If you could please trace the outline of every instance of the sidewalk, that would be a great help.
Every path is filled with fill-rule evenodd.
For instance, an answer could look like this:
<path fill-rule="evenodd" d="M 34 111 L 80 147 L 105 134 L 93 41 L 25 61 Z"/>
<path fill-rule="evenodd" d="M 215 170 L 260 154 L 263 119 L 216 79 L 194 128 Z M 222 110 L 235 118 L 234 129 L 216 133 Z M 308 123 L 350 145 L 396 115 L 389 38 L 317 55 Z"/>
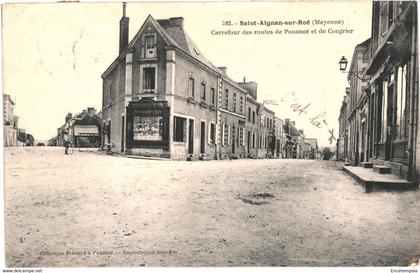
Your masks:
<path fill-rule="evenodd" d="M 399 190 L 409 190 L 418 189 L 418 184 L 416 184 L 400 178 L 392 174 L 380 174 L 373 171 L 372 168 L 365 168 L 357 166 L 343 166 L 343 170 L 351 176 L 360 182 L 365 184 L 365 190 L 367 193 L 373 191 L 374 185 L 379 186 L 379 188 L 385 188 Z"/>

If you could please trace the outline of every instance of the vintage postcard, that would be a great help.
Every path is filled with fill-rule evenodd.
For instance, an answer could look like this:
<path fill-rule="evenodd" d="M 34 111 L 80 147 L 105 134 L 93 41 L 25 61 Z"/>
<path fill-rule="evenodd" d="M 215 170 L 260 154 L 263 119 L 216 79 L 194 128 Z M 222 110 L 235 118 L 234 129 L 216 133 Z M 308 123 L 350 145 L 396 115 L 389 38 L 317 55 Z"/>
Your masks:
<path fill-rule="evenodd" d="M 306 267 L 407 267 L 404 272 L 417 272 L 420 256 L 419 212 L 420 148 L 419 107 L 418 6 L 416 1 L 314 2 L 120 2 L 2 3 L 4 205 L 4 268 L 33 268 L 35 273 L 44 268 L 80 267 Z"/>

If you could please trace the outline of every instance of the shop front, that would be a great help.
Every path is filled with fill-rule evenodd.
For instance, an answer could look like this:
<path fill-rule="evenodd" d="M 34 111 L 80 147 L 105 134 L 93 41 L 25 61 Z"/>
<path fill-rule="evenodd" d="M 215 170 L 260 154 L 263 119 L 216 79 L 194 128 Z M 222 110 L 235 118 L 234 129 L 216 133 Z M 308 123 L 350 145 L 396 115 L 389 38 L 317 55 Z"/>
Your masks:
<path fill-rule="evenodd" d="M 143 100 L 132 102 L 131 101 L 127 107 L 126 140 L 126 149 L 125 153 L 131 155 L 149 156 L 170 158 L 169 143 L 169 107 L 165 101 L 156 101 L 149 99 L 143 99 Z"/>

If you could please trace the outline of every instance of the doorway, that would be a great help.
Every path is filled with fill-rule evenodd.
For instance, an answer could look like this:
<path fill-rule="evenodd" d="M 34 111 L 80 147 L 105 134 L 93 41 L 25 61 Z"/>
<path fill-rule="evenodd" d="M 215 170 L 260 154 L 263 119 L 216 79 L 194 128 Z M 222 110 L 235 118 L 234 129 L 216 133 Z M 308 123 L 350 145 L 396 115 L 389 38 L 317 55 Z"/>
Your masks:
<path fill-rule="evenodd" d="M 194 152 L 193 147 L 194 149 L 194 120 L 190 119 L 189 120 L 189 126 L 188 143 L 188 152 L 189 154 L 193 154 Z"/>
<path fill-rule="evenodd" d="M 361 127 L 362 131 L 361 133 L 362 137 L 361 142 L 361 162 L 365 162 L 368 161 L 365 155 L 367 154 L 366 151 L 366 137 L 367 139 L 366 132 L 366 122 L 364 121 L 362 121 L 362 125 Z"/>
<path fill-rule="evenodd" d="M 123 115 L 121 118 L 121 153 L 124 153 L 124 149 L 125 137 L 125 118 Z"/>
<path fill-rule="evenodd" d="M 205 132 L 206 124 L 205 122 L 201 122 L 201 126 L 200 139 L 200 153 L 203 154 L 205 153 Z"/>
<path fill-rule="evenodd" d="M 248 131 L 247 136 L 247 152 L 248 156 L 250 152 L 250 145 L 251 137 L 251 133 L 252 132 Z"/>
<path fill-rule="evenodd" d="M 385 132 L 386 130 L 385 149 L 385 160 L 387 161 L 391 159 L 391 155 L 392 151 L 391 149 L 392 135 L 392 131 L 394 130 L 393 126 L 394 116 L 393 118 L 394 104 L 394 85 L 392 82 L 388 87 L 387 97 L 386 122 L 385 127 L 386 125 Z"/>

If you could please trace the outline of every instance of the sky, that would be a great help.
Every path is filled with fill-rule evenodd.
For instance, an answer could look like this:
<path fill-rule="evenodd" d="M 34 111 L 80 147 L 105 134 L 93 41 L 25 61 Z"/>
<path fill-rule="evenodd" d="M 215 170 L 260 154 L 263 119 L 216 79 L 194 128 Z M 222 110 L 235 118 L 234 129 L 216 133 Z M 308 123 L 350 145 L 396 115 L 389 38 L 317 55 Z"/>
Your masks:
<path fill-rule="evenodd" d="M 256 81 L 258 85 L 258 101 L 276 101 L 276 106 L 266 102 L 266 106 L 274 111 L 280 119 L 290 118 L 296 122 L 296 127 L 304 130 L 305 136 L 317 138 L 321 146 L 329 145 L 330 130 L 334 129 L 334 136 L 337 137 L 339 112 L 347 84 L 347 75 L 339 71 L 338 60 L 344 55 L 350 62 L 355 46 L 370 37 L 371 27 L 371 2 L 303 2 L 299 3 L 285 2 L 172 2 L 146 3 L 127 2 L 127 15 L 130 19 L 130 41 L 149 14 L 158 19 L 173 17 L 184 17 L 184 28 L 204 56 L 217 66 L 226 66 L 228 75 L 236 81 Z M 56 129 L 63 124 L 67 112 L 78 113 L 90 106 L 100 111 L 102 98 L 102 82 L 101 75 L 117 56 L 119 39 L 119 23 L 122 13 L 122 3 L 25 3 L 21 4 L 6 4 L 2 5 L 3 65 L 3 92 L 10 95 L 16 103 L 15 114 L 19 116 L 19 127 L 24 129 L 38 140 L 44 141 L 56 135 Z M 297 30 L 316 30 L 317 34 L 227 35 L 213 35 L 211 31 L 244 30 L 270 30 L 274 32 L 279 29 L 284 33 L 286 29 L 290 31 Z M 241 26 L 240 21 L 261 21 L 310 21 L 310 25 L 280 26 Z M 312 25 L 313 20 L 342 21 L 342 25 Z M 310 104 L 302 114 L 290 108 L 292 103 L 304 106 Z M 352 33 L 342 34 L 328 33 L 328 29 L 352 29 Z M 224 21 L 231 21 L 231 26 L 223 25 Z M 325 34 L 319 33 L 320 28 L 327 30 Z M 314 125 L 317 121 L 322 124 Z"/>

